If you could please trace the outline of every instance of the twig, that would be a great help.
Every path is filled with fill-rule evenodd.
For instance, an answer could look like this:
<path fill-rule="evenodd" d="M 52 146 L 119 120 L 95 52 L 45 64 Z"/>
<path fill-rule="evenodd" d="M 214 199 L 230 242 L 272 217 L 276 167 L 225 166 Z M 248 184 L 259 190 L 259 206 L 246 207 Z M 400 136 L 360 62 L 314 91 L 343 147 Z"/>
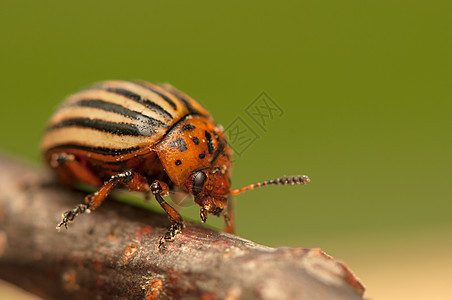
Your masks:
<path fill-rule="evenodd" d="M 113 201 L 107 201 L 93 213 L 81 216 L 66 230 L 59 232 L 55 229 L 62 212 L 83 200 L 82 195 L 53 185 L 42 185 L 49 173 L 0 154 L 0 277 L 47 299 L 261 299 L 362 299 L 363 286 L 344 265 L 317 249 L 301 248 L 272 248 L 260 245 L 229 234 L 213 231 L 199 224 L 189 224 L 173 243 L 168 243 L 164 249 L 157 248 L 159 240 L 169 225 L 166 216 Z"/>

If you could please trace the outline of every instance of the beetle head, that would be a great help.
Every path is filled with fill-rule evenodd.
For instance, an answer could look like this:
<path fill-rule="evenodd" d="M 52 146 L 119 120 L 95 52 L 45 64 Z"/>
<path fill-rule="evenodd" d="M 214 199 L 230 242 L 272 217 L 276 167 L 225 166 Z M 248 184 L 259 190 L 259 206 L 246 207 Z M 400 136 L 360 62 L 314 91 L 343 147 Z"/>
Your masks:
<path fill-rule="evenodd" d="M 205 222 L 208 213 L 218 216 L 222 214 L 227 205 L 227 195 L 229 194 L 230 186 L 230 181 L 228 177 L 228 173 L 226 168 L 212 167 L 214 168 L 207 168 L 195 171 L 191 175 L 185 182 L 185 186 L 189 192 L 193 195 L 196 203 L 201 206 L 201 213 L 200 213 L 202 221 Z"/>

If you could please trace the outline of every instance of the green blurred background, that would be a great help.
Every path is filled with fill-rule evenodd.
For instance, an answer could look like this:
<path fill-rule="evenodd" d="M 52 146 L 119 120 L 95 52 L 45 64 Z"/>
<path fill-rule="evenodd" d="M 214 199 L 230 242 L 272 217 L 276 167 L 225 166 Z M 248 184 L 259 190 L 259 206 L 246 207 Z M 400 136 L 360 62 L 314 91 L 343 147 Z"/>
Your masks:
<path fill-rule="evenodd" d="M 451 188 L 452 118 L 452 3 L 448 1 L 232 1 L 215 3 L 211 1 L 81 1 L 75 2 L 3 0 L 0 6 L 0 72 L 1 149 L 37 162 L 40 160 L 39 141 L 47 119 L 65 96 L 96 81 L 111 79 L 141 79 L 154 82 L 168 82 L 200 101 L 225 128 L 239 116 L 261 136 L 240 156 L 235 157 L 233 187 L 283 175 L 306 174 L 313 180 L 308 186 L 276 187 L 248 192 L 237 197 L 237 223 L 239 235 L 265 245 L 319 247 L 331 255 L 346 262 L 367 287 L 367 296 L 384 299 L 424 299 L 429 296 L 452 298 Z M 283 116 L 273 119 L 263 131 L 245 114 L 245 109 L 264 90 L 284 111 Z M 198 211 L 193 205 L 181 212 L 189 218 L 197 219 Z M 209 220 L 215 227 L 221 222 Z"/>

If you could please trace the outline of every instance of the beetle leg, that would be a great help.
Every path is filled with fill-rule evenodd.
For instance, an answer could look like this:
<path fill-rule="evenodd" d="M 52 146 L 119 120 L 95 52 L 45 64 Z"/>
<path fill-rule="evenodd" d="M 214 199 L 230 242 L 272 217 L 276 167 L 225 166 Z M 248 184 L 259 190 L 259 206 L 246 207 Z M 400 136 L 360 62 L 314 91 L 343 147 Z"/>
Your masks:
<path fill-rule="evenodd" d="M 200 218 L 203 223 L 205 223 L 207 220 L 207 210 L 205 208 L 201 208 L 200 211 Z"/>
<path fill-rule="evenodd" d="M 167 214 L 170 221 L 172 223 L 166 234 L 160 239 L 159 248 L 166 242 L 170 242 L 174 241 L 176 235 L 181 232 L 184 227 L 183 220 L 179 213 L 165 201 L 161 196 L 167 194 L 167 186 L 162 182 L 156 179 L 151 185 L 151 191 L 157 201 Z"/>
<path fill-rule="evenodd" d="M 105 198 L 109 195 L 111 191 L 117 184 L 121 182 L 127 184 L 132 180 L 134 176 L 134 172 L 131 170 L 127 170 L 123 172 L 115 175 L 114 175 L 107 181 L 104 184 L 98 191 L 85 197 L 85 204 L 80 204 L 73 209 L 64 213 L 62 220 L 57 227 L 58 231 L 64 225 L 67 229 L 67 224 L 75 219 L 78 215 L 83 213 L 87 211 L 91 211 L 95 209 L 100 206 Z"/>
<path fill-rule="evenodd" d="M 228 233 L 235 234 L 235 210 L 234 212 L 235 206 L 235 200 L 232 196 L 228 196 L 228 200 L 227 209 L 225 213 L 224 211 L 224 218 L 225 222 L 224 231 Z"/>
<path fill-rule="evenodd" d="M 71 185 L 74 177 L 79 180 L 91 185 L 97 186 L 101 186 L 103 182 L 100 178 L 93 173 L 88 167 L 84 165 L 76 159 L 75 155 L 66 153 L 60 153 L 52 155 L 50 163 L 51 166 L 56 169 L 62 180 L 65 185 Z M 66 168 L 69 172 L 65 171 Z"/>
<path fill-rule="evenodd" d="M 234 212 L 235 200 L 232 196 L 228 196 L 227 212 L 226 210 L 223 215 L 224 217 L 225 222 L 224 231 L 228 233 L 235 234 L 235 216 Z"/>

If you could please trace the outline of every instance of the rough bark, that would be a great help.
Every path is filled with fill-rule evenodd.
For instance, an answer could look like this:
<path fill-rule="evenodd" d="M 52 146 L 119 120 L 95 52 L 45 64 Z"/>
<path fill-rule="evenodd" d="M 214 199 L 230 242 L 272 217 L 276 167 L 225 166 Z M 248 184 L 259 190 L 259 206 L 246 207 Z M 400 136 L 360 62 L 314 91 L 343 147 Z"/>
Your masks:
<path fill-rule="evenodd" d="M 306 248 L 271 248 L 228 234 L 211 230 L 199 224 L 187 223 L 187 227 L 174 242 L 161 249 L 157 248 L 159 240 L 170 224 L 164 215 L 108 200 L 95 212 L 81 216 L 67 230 L 57 231 L 55 227 L 62 213 L 81 201 L 83 197 L 81 193 L 70 191 L 52 184 L 42 185 L 50 179 L 48 172 L 0 154 L 0 277 L 47 299 L 261 299 L 362 299 L 364 287 L 345 266 L 318 249 Z"/>

